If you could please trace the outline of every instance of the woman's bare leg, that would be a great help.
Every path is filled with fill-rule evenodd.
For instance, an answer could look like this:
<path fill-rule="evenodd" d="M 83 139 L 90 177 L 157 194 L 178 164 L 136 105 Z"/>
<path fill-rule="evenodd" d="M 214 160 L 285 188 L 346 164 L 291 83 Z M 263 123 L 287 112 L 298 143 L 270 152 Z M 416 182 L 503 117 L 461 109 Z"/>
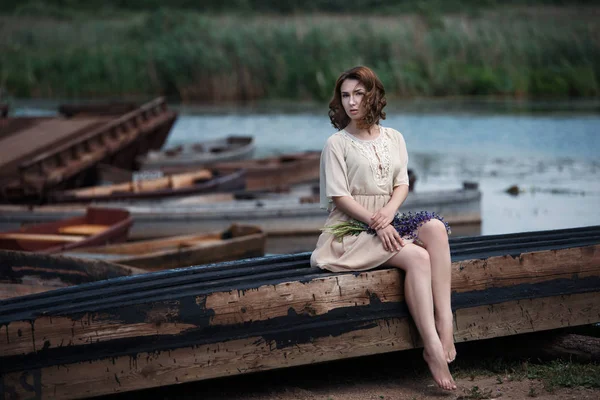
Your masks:
<path fill-rule="evenodd" d="M 432 279 L 432 287 L 436 328 L 441 340 L 446 356 L 447 362 L 453 362 L 456 356 L 453 334 L 453 316 L 451 306 L 451 264 L 450 251 L 446 229 L 443 223 L 436 219 L 432 219 L 419 228 L 418 235 L 429 255 L 431 263 Z"/>
<path fill-rule="evenodd" d="M 389 260 L 386 264 L 402 269 L 406 272 L 405 281 L 405 298 L 410 312 L 424 343 L 424 358 L 427 363 L 435 381 L 442 388 L 448 390 L 457 389 L 448 367 L 443 346 L 437 333 L 435 324 L 431 277 L 431 270 L 428 251 L 413 244 L 406 244 L 402 250 Z"/>

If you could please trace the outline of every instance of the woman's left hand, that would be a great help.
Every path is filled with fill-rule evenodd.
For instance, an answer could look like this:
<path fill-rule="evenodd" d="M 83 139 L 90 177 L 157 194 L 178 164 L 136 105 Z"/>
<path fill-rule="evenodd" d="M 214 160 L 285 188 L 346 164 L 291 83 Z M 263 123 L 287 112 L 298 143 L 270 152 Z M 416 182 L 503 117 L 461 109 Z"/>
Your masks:
<path fill-rule="evenodd" d="M 370 228 L 377 230 L 381 229 L 387 226 L 391 223 L 393 219 L 395 214 L 395 210 L 391 210 L 384 206 L 371 217 Z"/>

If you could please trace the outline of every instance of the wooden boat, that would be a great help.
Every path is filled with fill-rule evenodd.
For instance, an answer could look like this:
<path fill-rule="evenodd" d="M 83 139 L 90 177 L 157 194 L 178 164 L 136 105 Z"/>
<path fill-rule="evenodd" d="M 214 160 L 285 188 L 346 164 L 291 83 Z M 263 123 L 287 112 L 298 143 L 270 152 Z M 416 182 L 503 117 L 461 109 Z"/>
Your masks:
<path fill-rule="evenodd" d="M 257 226 L 270 237 L 277 236 L 292 237 L 300 235 L 318 236 L 328 214 L 317 203 L 307 203 L 302 197 L 282 194 L 263 197 L 259 193 L 256 198 L 248 198 L 240 200 L 195 203 L 188 199 L 161 202 L 153 204 L 145 203 L 108 203 L 104 206 L 123 208 L 130 212 L 135 222 L 130 233 L 130 238 L 136 240 L 158 238 L 168 236 L 195 234 L 223 230 L 233 223 Z M 451 225 L 455 234 L 461 235 L 459 229 L 460 225 L 476 226 L 479 231 L 481 223 L 481 191 L 477 188 L 424 192 L 411 192 L 401 208 L 403 212 L 426 210 L 443 215 Z M 41 206 L 29 207 L 6 205 L 0 207 L 0 229 L 10 229 L 16 225 L 53 220 L 81 214 L 84 208 L 80 206 Z M 309 245 L 314 249 L 314 241 Z"/>
<path fill-rule="evenodd" d="M 157 272 L 97 282 L 0 302 L 0 375 L 4 396 L 65 399 L 87 397 L 248 373 L 422 347 L 404 301 L 403 276 L 397 269 L 382 268 L 359 273 L 331 273 L 309 266 L 309 252 Z M 572 229 L 452 239 L 452 298 L 455 342 L 463 342 L 598 323 L 600 317 L 600 226 Z"/>
<path fill-rule="evenodd" d="M 148 272 L 141 269 L 98 260 L 87 260 L 68 257 L 60 255 L 50 255 L 31 252 L 0 250 L 0 300 L 58 289 L 64 287 L 124 276 L 128 276 Z"/>
<path fill-rule="evenodd" d="M 0 136 L 0 200 L 6 202 L 42 202 L 50 190 L 73 188 L 97 183 L 97 173 L 94 168 L 100 163 L 108 164 L 121 168 L 132 169 L 136 166 L 135 158 L 153 149 L 158 149 L 163 145 L 176 118 L 176 113 L 168 109 L 164 99 L 159 98 L 121 116 L 84 114 L 70 118 L 58 117 L 45 117 L 39 118 L 19 117 L 2 119 L 3 130 Z"/>
<path fill-rule="evenodd" d="M 202 169 L 194 172 L 171 175 L 148 179 L 140 179 L 119 184 L 96 186 L 64 191 L 56 191 L 49 195 L 49 202 L 57 203 L 74 202 L 93 202 L 140 199 L 161 198 L 211 192 L 228 192 L 245 189 L 245 170 L 239 170 L 224 174 L 206 169 Z"/>
<path fill-rule="evenodd" d="M 239 169 L 244 169 L 247 171 L 246 180 L 246 190 L 286 190 L 292 185 L 305 182 L 318 181 L 320 170 L 320 152 L 314 151 L 300 153 L 288 154 L 274 157 L 214 164 L 211 168 L 216 171 L 224 173 L 230 172 Z"/>
<path fill-rule="evenodd" d="M 80 247 L 84 247 L 118 242 L 126 240 L 129 230 L 134 222 L 128 211 L 119 209 L 106 209 L 90 207 L 83 216 L 74 217 L 57 221 L 23 226 L 19 229 L 0 233 L 0 249 L 8 250 L 31 251 L 45 253 L 55 253 Z"/>
<path fill-rule="evenodd" d="M 203 142 L 179 145 L 160 151 L 153 151 L 144 156 L 138 158 L 139 165 L 141 170 L 162 169 L 168 170 L 171 167 L 173 171 L 182 167 L 186 169 L 208 166 L 218 162 L 240 160 L 251 158 L 255 149 L 254 138 L 249 136 L 229 136 L 224 138 L 209 140 Z"/>
<path fill-rule="evenodd" d="M 170 237 L 162 239 L 77 249 L 63 254 L 70 256 L 87 259 L 97 259 L 142 268 L 148 271 L 176 268 L 263 256 L 265 252 L 266 235 L 258 227 L 238 225 L 233 225 L 226 230 L 209 234 Z"/>

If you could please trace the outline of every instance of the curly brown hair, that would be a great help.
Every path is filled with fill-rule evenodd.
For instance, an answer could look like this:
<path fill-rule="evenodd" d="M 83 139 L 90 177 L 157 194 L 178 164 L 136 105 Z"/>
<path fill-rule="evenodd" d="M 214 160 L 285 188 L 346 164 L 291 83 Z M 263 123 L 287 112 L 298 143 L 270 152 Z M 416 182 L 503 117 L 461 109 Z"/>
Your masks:
<path fill-rule="evenodd" d="M 370 68 L 363 66 L 358 66 L 342 73 L 336 81 L 333 97 L 329 104 L 329 116 L 332 124 L 336 129 L 340 130 L 346 127 L 350 122 L 350 118 L 346 113 L 343 107 L 341 97 L 341 86 L 346 79 L 354 79 L 359 81 L 365 86 L 366 92 L 361 107 L 365 107 L 366 111 L 364 118 L 358 122 L 358 128 L 368 128 L 386 118 L 386 114 L 382 110 L 386 106 L 385 91 L 381 82 L 377 76 Z"/>

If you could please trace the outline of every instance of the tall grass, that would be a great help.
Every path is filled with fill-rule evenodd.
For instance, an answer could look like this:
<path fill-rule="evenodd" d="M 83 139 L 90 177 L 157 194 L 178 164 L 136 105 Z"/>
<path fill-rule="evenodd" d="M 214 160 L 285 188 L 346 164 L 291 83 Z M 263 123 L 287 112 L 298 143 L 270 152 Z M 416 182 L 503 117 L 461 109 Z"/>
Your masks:
<path fill-rule="evenodd" d="M 359 64 L 374 67 L 391 96 L 501 95 L 506 96 L 598 96 L 600 92 L 600 25 L 595 18 L 596 8 L 513 8 L 481 12 L 477 14 L 368 16 L 337 15 L 265 16 L 207 15 L 189 11 L 158 10 L 100 17 L 73 15 L 48 17 L 16 15 L 0 17 L 0 86 L 14 97 L 106 97 L 162 94 L 188 101 L 212 102 L 278 98 L 323 100 L 330 97 L 335 79 L 341 71 Z"/>

